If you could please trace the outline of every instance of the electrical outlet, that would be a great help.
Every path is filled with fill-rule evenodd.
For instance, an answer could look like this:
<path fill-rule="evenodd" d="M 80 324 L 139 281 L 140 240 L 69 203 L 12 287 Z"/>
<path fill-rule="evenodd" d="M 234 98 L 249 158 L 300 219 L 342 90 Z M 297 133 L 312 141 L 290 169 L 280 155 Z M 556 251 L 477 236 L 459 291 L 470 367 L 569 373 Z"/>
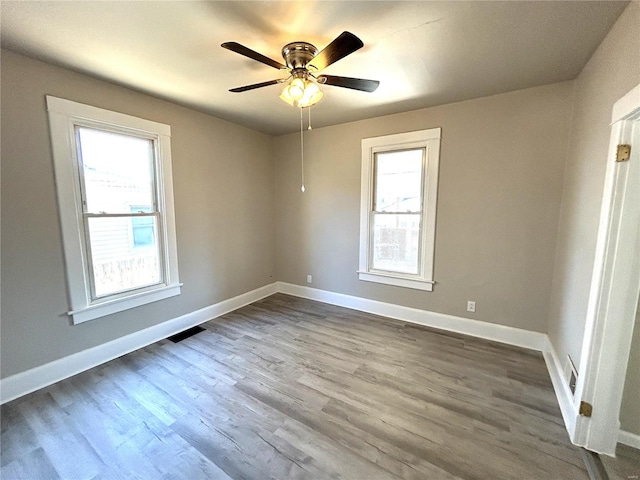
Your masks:
<path fill-rule="evenodd" d="M 475 312 L 476 310 L 476 302 L 474 301 L 468 301 L 467 304 L 467 311 L 470 312 Z"/>
<path fill-rule="evenodd" d="M 311 275 L 307 275 L 307 283 L 312 283 L 312 277 Z"/>

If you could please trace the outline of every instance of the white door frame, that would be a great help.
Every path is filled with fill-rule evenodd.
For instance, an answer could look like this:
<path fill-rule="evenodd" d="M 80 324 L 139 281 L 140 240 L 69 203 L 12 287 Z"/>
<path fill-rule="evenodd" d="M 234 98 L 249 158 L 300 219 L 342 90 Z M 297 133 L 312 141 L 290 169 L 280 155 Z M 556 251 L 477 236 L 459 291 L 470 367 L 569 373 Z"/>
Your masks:
<path fill-rule="evenodd" d="M 574 399 L 575 407 L 578 412 L 581 399 L 593 405 L 592 418 L 581 416 L 577 418 L 572 438 L 574 443 L 596 452 L 610 455 L 614 454 L 619 432 L 619 416 L 640 286 L 640 144 L 632 144 L 633 129 L 640 130 L 640 84 L 613 105 L 611 138 L 607 163 L 594 267 L 580 364 L 581 374 L 578 379 Z M 624 162 L 615 162 L 618 144 L 631 144 L 631 159 Z"/>

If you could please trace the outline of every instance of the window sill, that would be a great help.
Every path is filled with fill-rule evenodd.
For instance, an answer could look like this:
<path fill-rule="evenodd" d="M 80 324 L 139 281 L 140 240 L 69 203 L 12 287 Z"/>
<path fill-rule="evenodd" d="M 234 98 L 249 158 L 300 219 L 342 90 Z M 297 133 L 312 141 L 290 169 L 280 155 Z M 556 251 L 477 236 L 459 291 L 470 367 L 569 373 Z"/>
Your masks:
<path fill-rule="evenodd" d="M 143 292 L 130 296 L 122 298 L 110 300 L 102 303 L 92 305 L 76 310 L 67 313 L 72 319 L 73 325 L 78 324 L 140 306 L 157 301 L 179 295 L 181 291 L 182 282 L 178 284 L 161 287 L 150 291 Z"/>
<path fill-rule="evenodd" d="M 401 287 L 427 291 L 433 291 L 433 286 L 435 282 L 426 280 L 410 279 L 377 273 L 363 272 L 358 272 L 360 280 L 377 283 L 379 283 Z"/>

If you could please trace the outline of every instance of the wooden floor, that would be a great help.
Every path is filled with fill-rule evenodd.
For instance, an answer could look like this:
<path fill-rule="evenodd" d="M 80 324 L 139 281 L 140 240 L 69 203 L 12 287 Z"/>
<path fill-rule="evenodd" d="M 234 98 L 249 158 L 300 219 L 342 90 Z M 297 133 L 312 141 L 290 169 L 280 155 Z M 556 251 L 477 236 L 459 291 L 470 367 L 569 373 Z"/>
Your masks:
<path fill-rule="evenodd" d="M 605 471 L 610 480 L 636 480 L 640 479 L 640 450 L 622 444 L 618 444 L 616 450 L 616 456 L 615 458 L 604 455 L 599 455 L 604 467 Z"/>
<path fill-rule="evenodd" d="M 2 406 L 1 480 L 20 479 L 278 479 L 509 479 L 562 480 L 589 479 L 578 451 L 570 444 L 541 354 L 440 331 L 279 294 L 204 324 L 206 330 L 177 344 L 163 341 Z"/>

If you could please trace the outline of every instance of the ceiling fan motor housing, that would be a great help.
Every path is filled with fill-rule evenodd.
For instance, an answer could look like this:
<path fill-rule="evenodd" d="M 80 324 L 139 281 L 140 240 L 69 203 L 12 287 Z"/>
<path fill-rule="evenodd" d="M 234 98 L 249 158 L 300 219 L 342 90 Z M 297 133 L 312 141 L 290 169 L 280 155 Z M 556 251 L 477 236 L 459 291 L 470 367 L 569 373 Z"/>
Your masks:
<path fill-rule="evenodd" d="M 282 55 L 287 66 L 292 70 L 299 69 L 305 69 L 310 61 L 317 55 L 318 49 L 312 44 L 305 42 L 293 42 L 284 46 L 282 50 Z"/>

